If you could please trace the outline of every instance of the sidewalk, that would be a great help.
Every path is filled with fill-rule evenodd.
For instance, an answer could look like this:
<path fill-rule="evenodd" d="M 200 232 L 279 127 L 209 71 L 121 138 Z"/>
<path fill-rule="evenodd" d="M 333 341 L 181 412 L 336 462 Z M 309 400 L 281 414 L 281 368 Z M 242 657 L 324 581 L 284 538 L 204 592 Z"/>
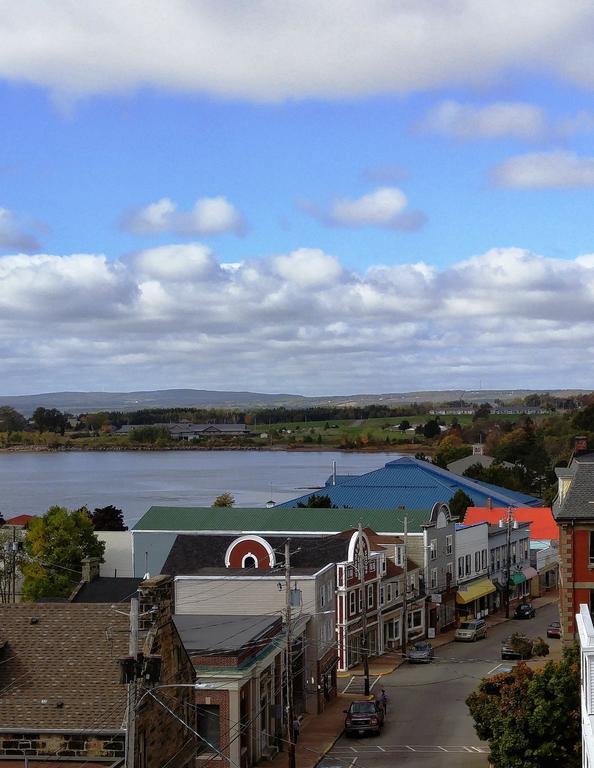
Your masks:
<path fill-rule="evenodd" d="M 344 711 L 352 700 L 362 698 L 360 693 L 348 694 L 339 695 L 328 704 L 324 712 L 319 715 L 304 715 L 301 721 L 301 730 L 296 749 L 296 763 L 299 768 L 314 768 L 323 758 L 342 734 L 345 716 Z M 395 653 L 369 660 L 369 668 L 371 680 L 391 673 L 403 663 L 401 652 Z M 455 630 L 451 629 L 430 641 L 435 649 L 452 642 Z M 551 592 L 542 597 L 534 598 L 531 602 L 537 608 L 557 602 L 558 598 L 557 592 Z M 273 768 L 287 768 L 289 754 L 285 751 L 278 754 L 270 763 Z M 363 666 L 359 665 L 343 673 L 339 673 L 338 677 L 345 678 L 363 675 Z M 494 626 L 509 620 L 503 615 L 493 615 L 486 618 L 488 626 Z"/>
<path fill-rule="evenodd" d="M 300 768 L 314 768 L 317 764 L 333 746 L 342 733 L 345 715 L 343 710 L 347 709 L 351 700 L 356 697 L 340 694 L 328 704 L 321 715 L 304 715 L 301 721 L 300 735 L 296 747 L 296 765 Z M 276 755 L 270 764 L 273 768 L 287 768 L 288 762 L 288 753 L 284 751 Z"/>

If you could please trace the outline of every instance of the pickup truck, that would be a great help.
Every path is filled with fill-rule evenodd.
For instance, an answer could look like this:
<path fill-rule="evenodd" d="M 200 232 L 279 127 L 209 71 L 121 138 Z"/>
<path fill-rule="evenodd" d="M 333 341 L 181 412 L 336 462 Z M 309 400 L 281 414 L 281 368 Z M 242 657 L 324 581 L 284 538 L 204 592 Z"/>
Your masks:
<path fill-rule="evenodd" d="M 384 723 L 384 710 L 379 701 L 375 700 L 364 700 L 360 701 L 353 701 L 345 712 L 346 716 L 345 721 L 345 732 L 347 736 L 358 734 L 373 733 L 378 736 Z"/>

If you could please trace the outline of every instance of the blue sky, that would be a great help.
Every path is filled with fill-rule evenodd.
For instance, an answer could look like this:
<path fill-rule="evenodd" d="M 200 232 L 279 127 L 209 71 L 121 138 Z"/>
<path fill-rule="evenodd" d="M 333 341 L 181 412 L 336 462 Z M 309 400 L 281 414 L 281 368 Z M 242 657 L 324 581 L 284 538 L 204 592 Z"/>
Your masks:
<path fill-rule="evenodd" d="M 282 390 L 314 394 L 461 387 L 589 387 L 592 380 L 591 341 L 586 330 L 594 305 L 592 207 L 594 183 L 594 108 L 589 70 L 594 11 L 584 2 L 511 4 L 434 3 L 328 2 L 286 5 L 286 18 L 270 3 L 156 2 L 137 3 L 37 4 L 30 0 L 9 11 L 13 25 L 0 43 L 0 313 L 4 318 L 0 344 L 5 394 L 55 389 L 115 389 L 193 386 L 200 388 Z M 554 347 L 557 364 L 552 370 L 547 358 Z M 410 36 L 422 21 L 425 33 Z"/>

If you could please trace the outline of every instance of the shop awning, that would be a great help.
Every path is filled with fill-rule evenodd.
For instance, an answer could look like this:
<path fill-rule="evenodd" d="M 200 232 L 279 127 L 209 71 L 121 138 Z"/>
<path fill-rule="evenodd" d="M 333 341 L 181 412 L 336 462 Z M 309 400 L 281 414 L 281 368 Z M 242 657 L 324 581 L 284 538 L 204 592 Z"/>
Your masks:
<path fill-rule="evenodd" d="M 526 581 L 526 577 L 523 572 L 515 572 L 510 574 L 509 582 L 511 586 L 512 585 L 516 586 L 525 582 Z"/>
<path fill-rule="evenodd" d="M 464 585 L 458 587 L 458 592 L 456 596 L 456 602 L 460 604 L 467 604 L 472 602 L 477 599 L 492 593 L 496 591 L 496 587 L 489 578 L 483 578 L 471 583 Z"/>
<path fill-rule="evenodd" d="M 536 569 L 532 567 L 528 566 L 522 569 L 522 572 L 526 579 L 527 580 L 529 580 L 538 576 L 538 573 Z"/>

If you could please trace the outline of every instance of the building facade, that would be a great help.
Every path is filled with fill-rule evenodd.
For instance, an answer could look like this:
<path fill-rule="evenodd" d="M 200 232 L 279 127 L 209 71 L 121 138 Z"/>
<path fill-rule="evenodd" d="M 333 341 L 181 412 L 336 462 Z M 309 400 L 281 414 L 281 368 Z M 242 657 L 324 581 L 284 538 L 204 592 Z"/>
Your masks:
<path fill-rule="evenodd" d="M 425 586 L 428 597 L 427 608 L 428 612 L 427 623 L 428 634 L 432 637 L 448 629 L 456 622 L 456 573 L 455 569 L 456 559 L 456 518 L 452 517 L 447 504 L 435 504 L 429 521 L 423 525 L 423 552 Z"/>
<path fill-rule="evenodd" d="M 489 614 L 489 598 L 497 589 L 488 576 L 489 564 L 488 523 L 478 523 L 470 525 L 457 524 L 455 536 L 457 595 L 456 599 L 459 618 L 480 618 Z"/>
<path fill-rule="evenodd" d="M 581 683 L 580 688 L 581 718 L 582 748 L 582 768 L 594 768 L 594 627 L 588 605 L 582 603 L 575 618 L 580 650 Z"/>
<path fill-rule="evenodd" d="M 575 616 L 581 604 L 588 605 L 591 611 L 594 607 L 594 453 L 588 451 L 584 440 L 576 443 L 576 451 L 568 467 L 555 469 L 559 482 L 558 495 L 553 505 L 553 513 L 560 529 L 560 614 L 563 642 L 572 642 L 576 636 Z"/>

